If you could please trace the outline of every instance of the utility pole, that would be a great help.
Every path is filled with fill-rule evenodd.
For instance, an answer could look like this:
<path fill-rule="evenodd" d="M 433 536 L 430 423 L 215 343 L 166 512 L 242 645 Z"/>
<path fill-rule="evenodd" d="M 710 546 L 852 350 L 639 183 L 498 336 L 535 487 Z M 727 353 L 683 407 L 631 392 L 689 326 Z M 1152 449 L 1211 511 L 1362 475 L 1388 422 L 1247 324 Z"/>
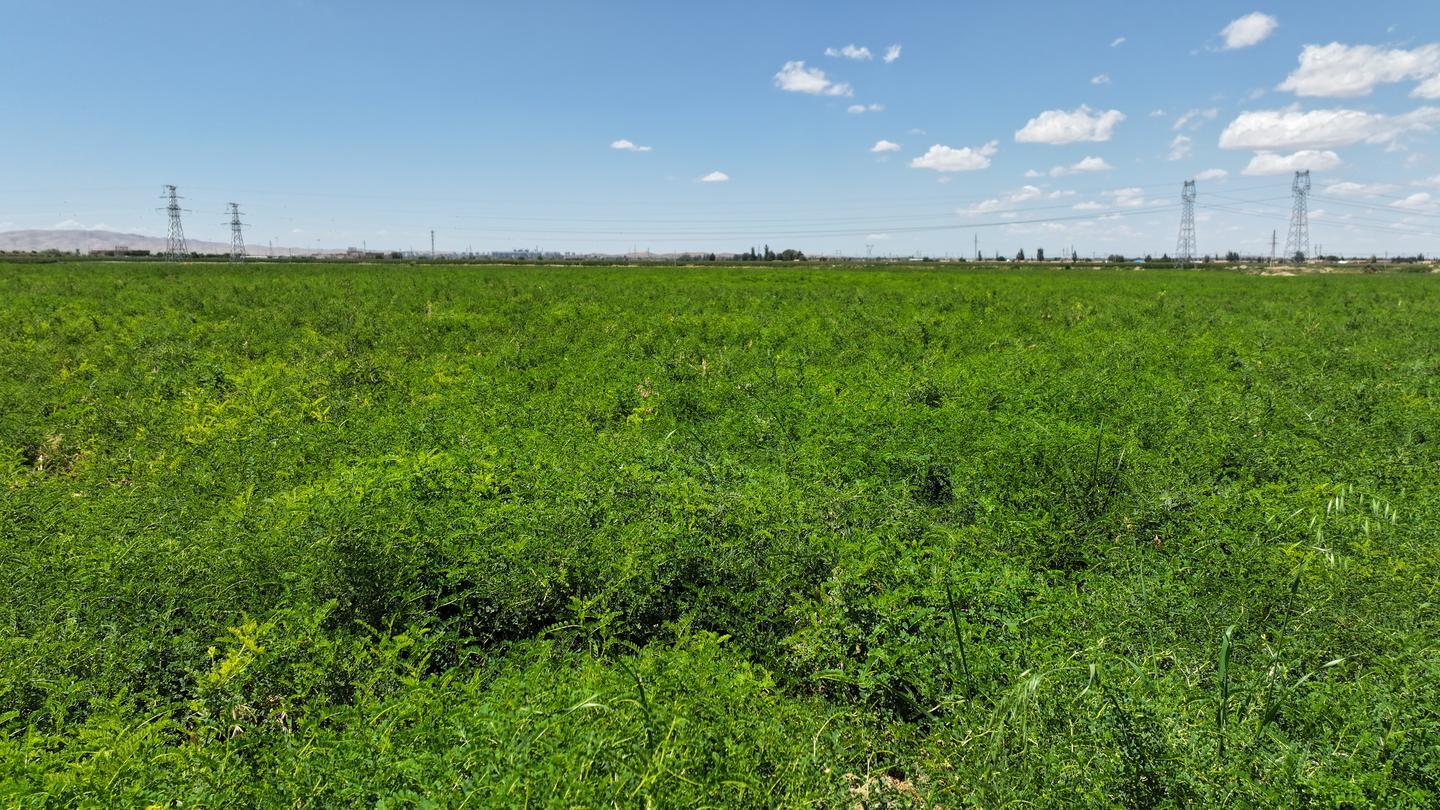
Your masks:
<path fill-rule="evenodd" d="M 1196 187 L 1194 179 L 1185 181 L 1182 190 L 1182 211 L 1180 228 L 1177 243 L 1176 257 L 1181 267 L 1187 267 L 1192 264 L 1196 253 L 1196 240 L 1194 216 L 1194 207 L 1196 196 Z"/>
<path fill-rule="evenodd" d="M 1302 264 L 1309 256 L 1308 195 L 1311 189 L 1310 171 L 1308 170 L 1296 171 L 1292 183 L 1292 213 L 1286 245 L 1286 260 Z"/>
<path fill-rule="evenodd" d="M 974 249 L 975 259 L 977 262 L 981 261 L 981 255 L 978 246 L 978 233 L 973 235 Z"/>
<path fill-rule="evenodd" d="M 243 230 L 244 224 L 241 220 L 241 214 L 238 203 L 231 202 L 227 204 L 230 215 L 229 223 L 231 232 L 230 262 L 235 263 L 243 262 L 246 257 L 246 250 L 243 238 Z"/>
<path fill-rule="evenodd" d="M 1277 238 L 1277 232 L 1272 229 L 1272 236 L 1269 264 L 1274 265 L 1276 260 Z"/>
<path fill-rule="evenodd" d="M 430 232 L 430 256 L 432 260 L 436 258 L 435 245 L 435 233 L 433 229 Z"/>
<path fill-rule="evenodd" d="M 163 189 L 162 198 L 168 201 L 164 209 L 168 214 L 168 231 L 166 257 L 167 261 L 180 261 L 189 257 L 189 252 L 181 221 L 181 209 L 176 185 L 165 185 Z"/>

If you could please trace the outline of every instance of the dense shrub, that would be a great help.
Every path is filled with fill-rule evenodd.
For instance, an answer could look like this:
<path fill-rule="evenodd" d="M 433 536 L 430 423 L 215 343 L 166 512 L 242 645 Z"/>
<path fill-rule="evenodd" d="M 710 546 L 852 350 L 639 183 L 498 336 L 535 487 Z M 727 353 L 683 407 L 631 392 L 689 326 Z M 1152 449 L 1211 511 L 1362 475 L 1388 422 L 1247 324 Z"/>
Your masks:
<path fill-rule="evenodd" d="M 0 620 L 0 803 L 25 806 L 244 805 L 801 805 L 1432 805 L 1440 800 L 1440 647 L 1435 614 L 1440 508 L 1440 289 L 1422 275 L 1253 278 L 1229 274 L 743 268 L 183 266 L 0 265 Z"/>

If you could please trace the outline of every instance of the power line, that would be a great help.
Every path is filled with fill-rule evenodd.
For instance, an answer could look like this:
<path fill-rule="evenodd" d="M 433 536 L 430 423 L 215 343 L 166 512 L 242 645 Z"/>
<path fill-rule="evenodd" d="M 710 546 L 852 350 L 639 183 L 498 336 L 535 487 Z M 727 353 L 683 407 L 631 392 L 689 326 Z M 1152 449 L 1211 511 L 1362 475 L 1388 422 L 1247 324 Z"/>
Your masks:
<path fill-rule="evenodd" d="M 1407 217 L 1411 216 L 1440 219 L 1440 213 L 1417 210 L 1392 206 L 1384 206 L 1368 203 L 1340 199 L 1333 197 L 1318 195 L 1311 195 L 1315 199 L 1321 200 L 1328 203 L 1360 208 L 1370 209 Z"/>

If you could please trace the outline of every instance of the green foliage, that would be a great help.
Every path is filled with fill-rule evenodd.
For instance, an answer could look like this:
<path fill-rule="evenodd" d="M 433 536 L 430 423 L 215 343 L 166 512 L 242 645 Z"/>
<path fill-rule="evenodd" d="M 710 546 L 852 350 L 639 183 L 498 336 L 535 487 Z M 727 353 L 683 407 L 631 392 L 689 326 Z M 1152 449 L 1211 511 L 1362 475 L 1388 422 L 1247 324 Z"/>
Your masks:
<path fill-rule="evenodd" d="M 1435 609 L 1440 518 L 1440 291 L 1423 275 L 1264 277 L 1198 273 L 824 269 L 814 265 L 681 268 L 96 264 L 0 264 L 0 588 L 0 803 L 7 806 L 352 805 L 966 806 L 970 805 L 1433 806 L 1440 797 L 1440 650 Z"/>

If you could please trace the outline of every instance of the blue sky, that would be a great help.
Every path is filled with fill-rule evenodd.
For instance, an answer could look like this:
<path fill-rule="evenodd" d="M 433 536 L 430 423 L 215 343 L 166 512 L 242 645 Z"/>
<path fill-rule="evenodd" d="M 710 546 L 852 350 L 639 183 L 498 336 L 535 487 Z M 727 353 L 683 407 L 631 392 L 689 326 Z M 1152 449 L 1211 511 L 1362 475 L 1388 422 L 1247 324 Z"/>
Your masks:
<path fill-rule="evenodd" d="M 242 203 L 252 245 L 427 247 L 431 227 L 440 249 L 735 250 L 766 244 L 817 253 L 969 255 L 977 233 L 982 251 L 1174 252 L 1181 181 L 1199 178 L 1199 250 L 1267 252 L 1272 228 L 1285 237 L 1292 169 L 1313 169 L 1312 240 L 1329 252 L 1440 251 L 1440 4 L 1416 2 L 1004 3 L 349 2 L 285 0 L 117 3 L 2 0 L 0 24 L 0 230 L 69 226 L 163 235 L 159 186 L 175 182 L 186 198 L 188 235 L 223 242 L 226 201 Z"/>

